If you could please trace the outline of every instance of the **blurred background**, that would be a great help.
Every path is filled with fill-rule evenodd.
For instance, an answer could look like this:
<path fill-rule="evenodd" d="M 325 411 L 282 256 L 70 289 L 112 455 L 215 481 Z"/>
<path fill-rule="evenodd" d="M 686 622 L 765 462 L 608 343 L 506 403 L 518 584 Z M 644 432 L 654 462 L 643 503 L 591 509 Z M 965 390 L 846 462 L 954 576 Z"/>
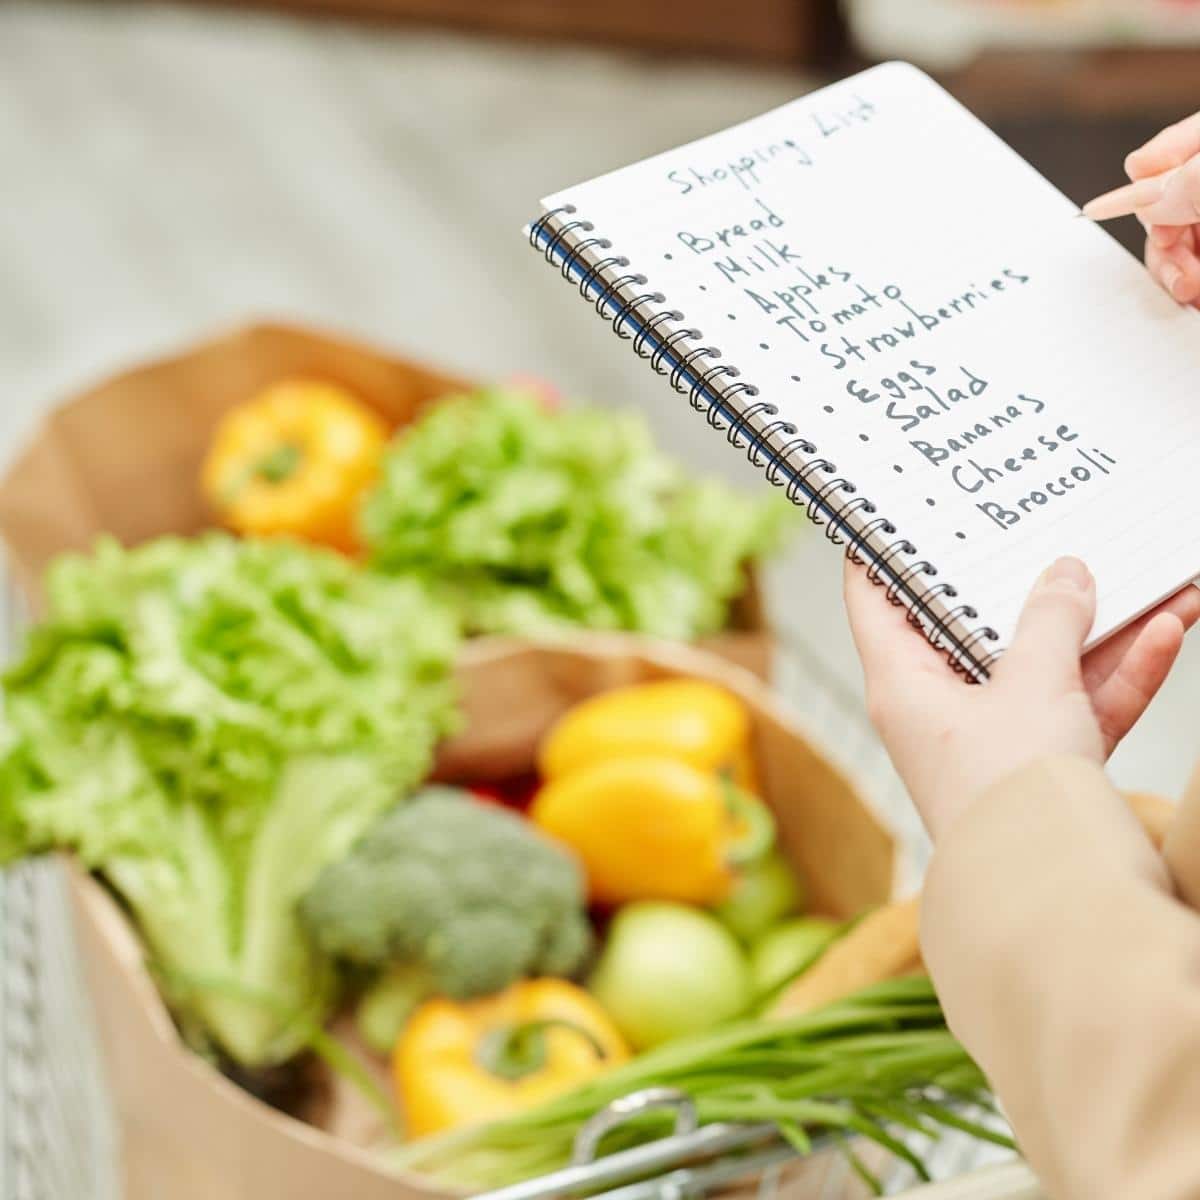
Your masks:
<path fill-rule="evenodd" d="M 106 375 L 248 320 L 280 319 L 346 333 L 466 376 L 540 375 L 573 397 L 646 411 L 662 444 L 690 464 L 754 487 L 762 481 L 544 268 L 519 234 L 542 195 L 751 116 L 879 59 L 908 58 L 927 69 L 1077 202 L 1120 182 L 1123 155 L 1164 125 L 1200 107 L 1200 0 L 572 0 L 279 0 L 274 4 L 0 0 L 0 466 L 12 457 L 46 409 Z M 840 606 L 841 558 L 811 531 L 767 577 L 771 617 L 807 671 L 782 682 L 795 696 L 816 678 L 858 712 L 862 686 Z M 1200 689 L 1200 636 L 1144 722 L 1117 754 L 1112 770 L 1121 785 L 1178 796 L 1198 750 L 1194 700 Z M 8 1113 L 17 1155 L 45 1149 L 33 1048 L 11 1032 L 31 1028 L 37 955 L 68 953 L 9 922 L 8 945 L 16 961 L 0 1000 L 9 1054 L 0 1064 L 5 1096 L 28 1099 Z M 78 1099 L 55 1118 L 94 1167 L 106 1154 L 107 1136 Z M 50 1095 L 69 1098 L 97 1085 L 81 1032 Z M 34 1175 L 4 1154 L 0 1191 Z M 50 994 L 64 1008 L 53 1028 L 70 1028 L 78 1013 L 64 987 Z M 1140 228 L 1131 221 L 1112 230 L 1132 252 L 1140 252 Z M 17 906 L 0 888 L 0 921 Z M 94 1197 L 111 1195 L 96 1168 Z"/>
<path fill-rule="evenodd" d="M 8 457 L 46 406 L 104 374 L 252 317 L 293 319 L 354 334 L 466 374 L 536 373 L 581 399 L 648 410 L 661 441 L 692 464 L 755 484 L 757 478 L 548 274 L 518 233 L 543 194 L 750 116 L 877 59 L 901 56 L 927 68 L 1077 201 L 1118 182 L 1123 155 L 1163 125 L 1200 106 L 1200 3 L 1190 0 L 692 0 L 281 0 L 274 6 L 9 0 L 0 7 L 0 454 Z M 773 617 L 853 697 L 860 684 L 838 601 L 840 562 L 819 536 L 806 536 L 770 580 Z M 1190 697 L 1200 683 L 1200 648 L 1193 646 L 1184 668 L 1114 765 L 1121 782 L 1177 794 L 1194 754 Z M 1131 221 L 1116 233 L 1134 250 L 1141 231 Z"/>

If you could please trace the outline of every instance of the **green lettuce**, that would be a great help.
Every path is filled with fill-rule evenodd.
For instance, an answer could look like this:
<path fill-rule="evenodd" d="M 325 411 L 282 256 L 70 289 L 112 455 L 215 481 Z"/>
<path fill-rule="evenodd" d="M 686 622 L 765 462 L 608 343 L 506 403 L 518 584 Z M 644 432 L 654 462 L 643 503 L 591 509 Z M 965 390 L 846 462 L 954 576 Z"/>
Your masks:
<path fill-rule="evenodd" d="M 335 553 L 281 541 L 242 541 L 215 534 L 194 540 L 163 538 L 129 551 L 107 540 L 89 556 L 65 556 L 48 573 L 48 614 L 5 677 L 0 729 L 0 861 L 55 849 L 71 851 L 109 883 L 137 920 L 156 969 L 185 1024 L 245 1067 L 280 1061 L 296 1051 L 335 998 L 332 967 L 308 943 L 295 914 L 296 901 L 326 865 L 342 857 L 368 826 L 428 772 L 435 742 L 455 721 L 450 666 L 459 636 L 455 623 L 417 582 L 373 576 Z"/>
<path fill-rule="evenodd" d="M 470 632 L 540 633 L 579 626 L 637 631 L 668 638 L 691 639 L 726 626 L 730 601 L 744 588 L 744 563 L 775 548 L 791 507 L 776 495 L 749 497 L 713 481 L 697 481 L 655 448 L 646 425 L 637 415 L 585 408 L 550 413 L 529 395 L 505 390 L 487 390 L 442 402 L 394 443 L 386 455 L 381 481 L 364 505 L 362 523 L 373 567 L 379 571 L 428 579 L 457 608 Z"/>

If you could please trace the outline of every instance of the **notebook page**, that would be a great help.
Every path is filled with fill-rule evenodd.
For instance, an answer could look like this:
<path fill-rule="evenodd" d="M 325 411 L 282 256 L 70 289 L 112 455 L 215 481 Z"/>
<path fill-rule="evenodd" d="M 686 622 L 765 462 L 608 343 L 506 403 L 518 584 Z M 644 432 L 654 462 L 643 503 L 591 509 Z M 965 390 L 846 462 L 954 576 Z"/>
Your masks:
<path fill-rule="evenodd" d="M 1200 573 L 1200 314 L 1174 305 L 1132 257 L 928 77 L 904 64 L 885 64 L 726 131 L 548 197 L 544 209 L 569 204 L 623 255 L 671 307 L 771 402 L 875 505 L 1007 643 L 1025 596 L 1041 569 L 1063 553 L 1082 557 L 1096 574 L 1099 601 L 1094 644 Z"/>

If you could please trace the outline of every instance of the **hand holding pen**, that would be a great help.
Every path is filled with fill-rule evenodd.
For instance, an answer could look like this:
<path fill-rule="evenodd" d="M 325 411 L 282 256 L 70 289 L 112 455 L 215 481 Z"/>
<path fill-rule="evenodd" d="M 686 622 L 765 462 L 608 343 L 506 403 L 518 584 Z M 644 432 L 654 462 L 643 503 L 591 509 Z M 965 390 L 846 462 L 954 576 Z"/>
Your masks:
<path fill-rule="evenodd" d="M 1146 264 L 1149 270 L 1176 301 L 1200 308 L 1200 112 L 1162 131 L 1125 160 L 1125 170 L 1133 182 L 1101 196 L 1084 206 L 1083 214 L 1097 222 L 1134 214 L 1147 229 Z"/>

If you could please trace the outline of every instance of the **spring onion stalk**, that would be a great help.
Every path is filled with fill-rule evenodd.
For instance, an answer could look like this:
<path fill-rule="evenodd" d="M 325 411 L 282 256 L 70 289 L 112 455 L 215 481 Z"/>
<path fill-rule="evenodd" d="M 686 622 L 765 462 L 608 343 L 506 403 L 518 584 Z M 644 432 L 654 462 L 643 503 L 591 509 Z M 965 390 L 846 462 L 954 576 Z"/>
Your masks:
<path fill-rule="evenodd" d="M 513 1117 L 416 1141 L 396 1152 L 390 1160 L 398 1169 L 423 1174 L 451 1186 L 491 1189 L 557 1169 L 569 1163 L 574 1139 L 584 1121 L 616 1099 L 649 1086 L 670 1086 L 686 1092 L 694 1100 L 701 1122 L 774 1122 L 787 1140 L 802 1150 L 813 1135 L 834 1134 L 849 1150 L 851 1138 L 866 1137 L 908 1162 L 923 1179 L 928 1175 L 907 1134 L 933 1139 L 949 1128 L 1006 1146 L 1012 1142 L 986 1121 L 992 1109 L 985 1078 L 947 1028 L 931 984 L 921 977 L 887 982 L 816 1011 L 796 1016 L 747 1020 L 664 1045 L 598 1077 L 566 1095 Z M 662 1135 L 669 1131 L 670 1116 L 647 1111 L 610 1134 L 602 1149 L 606 1154 Z"/>

